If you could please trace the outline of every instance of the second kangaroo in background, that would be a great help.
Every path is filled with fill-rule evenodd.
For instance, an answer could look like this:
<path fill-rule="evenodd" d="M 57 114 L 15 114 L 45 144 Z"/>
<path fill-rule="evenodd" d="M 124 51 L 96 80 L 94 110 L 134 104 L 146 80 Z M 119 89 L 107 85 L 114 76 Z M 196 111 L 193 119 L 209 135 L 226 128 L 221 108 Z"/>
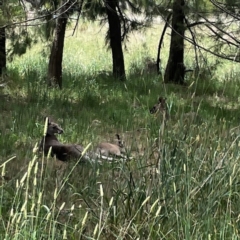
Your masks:
<path fill-rule="evenodd" d="M 180 115 L 173 115 L 171 118 L 171 120 L 178 120 L 182 123 L 187 126 L 190 124 L 195 123 L 193 124 L 198 124 L 202 122 L 202 118 L 199 116 L 197 112 L 191 111 L 190 112 L 184 113 L 183 113 Z M 166 98 L 160 97 L 159 96 L 158 102 L 151 108 L 150 109 L 150 113 L 153 114 L 161 113 L 162 116 L 163 114 L 163 119 L 166 120 L 170 120 L 169 110 L 166 102 Z"/>
<path fill-rule="evenodd" d="M 160 112 L 164 119 L 167 120 L 169 119 L 169 116 L 168 107 L 166 103 L 166 98 L 160 97 L 159 96 L 158 102 L 151 108 L 150 109 L 150 114 L 158 114 L 156 113 Z"/>

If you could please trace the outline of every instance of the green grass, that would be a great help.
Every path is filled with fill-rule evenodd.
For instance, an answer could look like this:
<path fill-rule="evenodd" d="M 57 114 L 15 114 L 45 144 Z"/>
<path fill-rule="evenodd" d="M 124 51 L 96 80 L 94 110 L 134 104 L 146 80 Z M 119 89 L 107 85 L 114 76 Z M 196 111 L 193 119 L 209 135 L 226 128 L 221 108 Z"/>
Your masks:
<path fill-rule="evenodd" d="M 76 38 L 67 34 L 64 56 L 63 82 L 64 86 L 62 91 L 47 88 L 44 81 L 47 67 L 46 57 L 40 54 L 43 46 L 39 45 L 25 55 L 8 65 L 8 86 L 4 89 L 0 89 L 0 109 L 1 113 L 0 132 L 0 168 L 2 176 L 8 176 L 10 180 L 0 182 L 0 239 L 235 239 L 239 239 L 239 193 L 240 189 L 239 118 L 239 90 L 238 73 L 233 63 L 229 73 L 229 63 L 220 65 L 225 77 L 224 82 L 216 67 L 212 78 L 208 73 L 207 66 L 214 66 L 216 59 L 209 60 L 208 64 L 201 62 L 203 68 L 198 76 L 187 75 L 188 88 L 170 84 L 164 85 L 159 77 L 140 74 L 145 56 L 154 57 L 160 31 L 163 26 L 158 25 L 144 33 L 140 32 L 131 36 L 125 52 L 128 80 L 125 84 L 114 81 L 110 76 L 102 76 L 98 71 L 111 70 L 111 56 L 104 46 L 104 33 L 95 25 L 83 23 Z M 74 162 L 60 163 L 51 158 L 44 158 L 33 153 L 33 148 L 43 135 L 44 123 L 44 116 L 53 117 L 65 131 L 60 140 L 67 143 L 80 143 L 86 146 L 91 143 L 90 149 L 100 141 L 112 141 L 116 132 L 120 134 L 134 159 L 126 163 L 119 162 L 107 163 L 89 163 L 78 165 Z M 171 118 L 164 127 L 161 118 L 149 115 L 149 109 L 157 100 L 159 95 L 167 97 Z M 190 122 L 184 115 L 191 111 L 198 112 L 202 122 Z M 189 49 L 186 55 L 186 63 L 191 63 L 192 53 Z M 163 54 L 165 64 L 168 56 Z M 168 51 L 166 43 L 163 53 Z M 136 46 L 136 38 L 140 42 Z M 13 156 L 17 156 L 7 162 Z"/>

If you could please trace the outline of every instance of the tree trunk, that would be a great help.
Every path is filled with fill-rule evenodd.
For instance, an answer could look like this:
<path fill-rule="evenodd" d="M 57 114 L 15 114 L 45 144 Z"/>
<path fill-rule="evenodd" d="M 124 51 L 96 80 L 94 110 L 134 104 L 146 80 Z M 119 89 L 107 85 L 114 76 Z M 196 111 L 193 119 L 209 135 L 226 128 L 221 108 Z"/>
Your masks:
<path fill-rule="evenodd" d="M 62 86 L 62 66 L 63 52 L 64 44 L 65 32 L 68 18 L 66 13 L 65 12 L 69 6 L 69 4 L 65 4 L 61 9 L 61 11 L 57 19 L 57 21 L 55 29 L 54 38 L 52 46 L 51 51 L 48 67 L 48 84 L 49 86 L 53 86 L 58 85 L 61 90 Z M 64 4 L 65 0 L 61 2 Z"/>
<path fill-rule="evenodd" d="M 6 68 L 6 36 L 5 27 L 1 28 L 0 29 L 0 76 Z"/>
<path fill-rule="evenodd" d="M 164 81 L 167 82 L 173 82 L 179 84 L 184 84 L 185 67 L 184 64 L 184 35 L 185 31 L 184 20 L 185 16 L 184 11 L 184 7 L 185 3 L 184 0 L 174 0 L 173 6 L 172 23 L 171 40 L 169 57 L 164 77 Z"/>
<path fill-rule="evenodd" d="M 113 74 L 114 78 L 118 79 L 123 81 L 126 80 L 125 70 L 123 53 L 122 49 L 121 34 L 121 25 L 119 17 L 117 10 L 118 2 L 118 0 L 106 0 L 105 3 L 106 10 L 108 18 L 109 28 L 110 46 L 112 51 L 113 69 Z"/>

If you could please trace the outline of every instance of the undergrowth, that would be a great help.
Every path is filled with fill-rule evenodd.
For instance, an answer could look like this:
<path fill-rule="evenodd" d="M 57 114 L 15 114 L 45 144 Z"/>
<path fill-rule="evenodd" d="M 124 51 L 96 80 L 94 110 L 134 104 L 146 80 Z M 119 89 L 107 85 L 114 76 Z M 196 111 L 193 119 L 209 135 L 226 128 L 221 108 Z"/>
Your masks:
<path fill-rule="evenodd" d="M 159 76 L 140 74 L 141 70 L 136 67 L 140 65 L 142 51 L 138 52 L 135 65 L 127 65 L 136 69 L 129 71 L 127 83 L 116 82 L 107 74 L 98 73 L 109 63 L 109 57 L 101 48 L 100 57 L 95 58 L 94 62 L 84 65 L 75 54 L 65 52 L 65 64 L 63 79 L 64 87 L 62 91 L 48 88 L 45 84 L 46 62 L 40 54 L 31 59 L 28 54 L 10 64 L 8 70 L 8 86 L 0 91 L 1 120 L 0 125 L 0 166 L 1 170 L 0 203 L 0 239 L 239 239 L 239 193 L 240 189 L 239 138 L 239 84 L 235 72 L 232 78 L 224 81 L 208 76 L 208 72 L 202 71 L 201 75 L 187 75 L 188 86 L 165 85 Z M 99 141 L 112 141 L 116 132 L 122 136 L 125 145 L 133 159 L 128 162 L 111 162 L 78 164 L 71 161 L 67 163 L 37 154 L 35 147 L 43 135 L 45 115 L 51 117 L 65 130 L 60 140 L 67 143 L 79 143 L 92 149 Z M 159 96 L 166 97 L 171 118 L 164 124 L 161 115 L 150 115 L 149 110 L 157 101 Z M 199 120 L 189 118 L 188 112 L 198 113 Z M 91 49 L 88 56 L 96 53 Z M 77 45 L 72 44 L 73 48 L 76 52 Z M 66 44 L 68 51 L 70 42 Z"/>

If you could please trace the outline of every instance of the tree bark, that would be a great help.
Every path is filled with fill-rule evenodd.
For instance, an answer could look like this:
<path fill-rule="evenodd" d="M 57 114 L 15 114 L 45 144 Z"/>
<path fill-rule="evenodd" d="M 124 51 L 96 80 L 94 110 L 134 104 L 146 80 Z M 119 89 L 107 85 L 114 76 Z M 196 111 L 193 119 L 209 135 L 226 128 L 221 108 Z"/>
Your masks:
<path fill-rule="evenodd" d="M 49 62 L 48 67 L 48 85 L 50 86 L 54 86 L 58 85 L 61 90 L 62 88 L 62 63 L 63 55 L 64 41 L 66 28 L 68 17 L 66 13 L 65 12 L 69 6 L 69 4 L 65 4 L 61 9 L 59 16 L 58 16 L 56 25 L 55 29 L 54 38 L 51 50 Z M 64 5 L 64 1 L 62 1 L 63 3 Z M 70 0 L 69 3 L 71 2 Z"/>
<path fill-rule="evenodd" d="M 125 72 L 124 59 L 122 48 L 121 31 L 121 24 L 117 9 L 118 0 L 106 0 L 105 3 L 106 10 L 108 18 L 109 27 L 109 31 L 110 45 L 112 52 L 113 70 L 113 74 L 114 78 L 124 81 L 126 78 Z"/>
<path fill-rule="evenodd" d="M 184 35 L 185 31 L 184 20 L 185 16 L 184 11 L 185 0 L 174 0 L 173 4 L 172 25 L 170 48 L 170 50 L 169 57 L 164 77 L 164 81 L 167 82 L 171 82 L 179 84 L 184 84 L 185 67 L 184 64 Z"/>
<path fill-rule="evenodd" d="M 0 76 L 6 68 L 6 34 L 5 29 L 6 31 L 5 27 L 1 28 L 0 29 Z"/>

